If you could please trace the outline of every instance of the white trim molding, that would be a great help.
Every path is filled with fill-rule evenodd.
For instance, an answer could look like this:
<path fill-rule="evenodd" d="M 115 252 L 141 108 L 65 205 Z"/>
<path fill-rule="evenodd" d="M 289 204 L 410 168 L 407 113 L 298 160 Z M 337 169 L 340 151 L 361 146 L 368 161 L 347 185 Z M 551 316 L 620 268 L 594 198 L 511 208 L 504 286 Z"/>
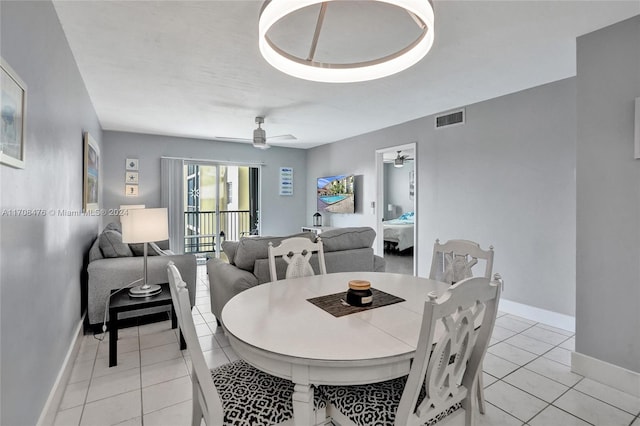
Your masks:
<path fill-rule="evenodd" d="M 572 352 L 571 361 L 571 370 L 576 373 L 584 376 L 634 396 L 640 398 L 640 373 L 635 372 L 624 368 L 583 354 L 578 352 Z"/>
<path fill-rule="evenodd" d="M 535 307 L 508 300 L 501 298 L 499 306 L 499 310 L 504 312 L 522 317 L 534 321 L 539 322 L 568 331 L 575 332 L 575 317 Z"/>
<path fill-rule="evenodd" d="M 60 404 L 64 395 L 65 389 L 73 368 L 79 350 L 82 343 L 84 314 L 74 332 L 74 337 L 63 363 L 38 420 L 36 426 L 46 426 L 53 425 Z"/>

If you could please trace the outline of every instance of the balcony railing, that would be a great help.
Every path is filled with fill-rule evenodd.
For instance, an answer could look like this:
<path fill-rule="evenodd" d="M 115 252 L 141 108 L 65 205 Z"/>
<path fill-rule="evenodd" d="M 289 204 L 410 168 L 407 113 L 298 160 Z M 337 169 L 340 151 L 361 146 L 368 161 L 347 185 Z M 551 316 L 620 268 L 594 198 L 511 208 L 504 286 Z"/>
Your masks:
<path fill-rule="evenodd" d="M 216 248 L 216 238 L 232 240 L 237 240 L 242 236 L 250 234 L 252 229 L 249 210 L 235 210 L 233 211 L 190 211 L 184 212 L 185 226 L 185 253 L 196 253 L 215 252 Z M 219 213 L 220 219 L 220 230 L 217 229 L 217 213 Z"/>

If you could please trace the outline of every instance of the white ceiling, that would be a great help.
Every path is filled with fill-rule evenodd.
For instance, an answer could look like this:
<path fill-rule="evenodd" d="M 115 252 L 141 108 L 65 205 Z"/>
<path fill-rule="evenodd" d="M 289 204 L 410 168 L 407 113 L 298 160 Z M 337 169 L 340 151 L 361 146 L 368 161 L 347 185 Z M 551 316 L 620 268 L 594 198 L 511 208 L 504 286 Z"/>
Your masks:
<path fill-rule="evenodd" d="M 255 116 L 264 114 L 267 136 L 294 134 L 298 139 L 271 143 L 280 146 L 309 148 L 575 75 L 576 71 L 575 38 L 640 13 L 640 0 L 616 1 L 525 1 L 437 0 L 433 2 L 435 13 L 435 41 L 432 50 L 422 61 L 402 73 L 374 81 L 348 84 L 319 83 L 296 79 L 274 69 L 259 55 L 256 26 L 262 1 L 55 1 L 55 7 L 101 123 L 104 129 L 209 139 L 224 138 L 251 138 Z M 369 25 L 353 18 L 347 19 L 362 37 L 352 34 L 348 41 L 339 41 L 336 56 L 345 55 L 345 47 L 354 47 L 365 56 L 370 54 L 362 40 L 372 39 L 383 49 L 387 49 L 386 38 L 403 39 L 415 28 L 395 32 L 375 15 L 380 7 L 367 19 L 378 19 L 378 25 Z M 292 50 L 306 51 L 298 43 L 301 39 L 285 29 L 273 37 Z M 358 19 L 364 19 L 366 14 L 361 12 Z"/>

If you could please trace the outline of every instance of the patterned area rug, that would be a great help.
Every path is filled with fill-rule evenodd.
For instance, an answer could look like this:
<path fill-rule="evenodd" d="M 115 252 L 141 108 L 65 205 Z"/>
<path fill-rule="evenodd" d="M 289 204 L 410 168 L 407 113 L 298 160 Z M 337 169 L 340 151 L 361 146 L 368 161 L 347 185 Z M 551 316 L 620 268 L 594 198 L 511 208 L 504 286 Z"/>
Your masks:
<path fill-rule="evenodd" d="M 340 317 L 346 315 L 393 304 L 406 301 L 404 299 L 382 291 L 372 288 L 371 289 L 373 297 L 372 305 L 364 307 L 353 306 L 346 304 L 347 292 L 343 292 L 307 299 L 308 301 L 336 317 Z"/>

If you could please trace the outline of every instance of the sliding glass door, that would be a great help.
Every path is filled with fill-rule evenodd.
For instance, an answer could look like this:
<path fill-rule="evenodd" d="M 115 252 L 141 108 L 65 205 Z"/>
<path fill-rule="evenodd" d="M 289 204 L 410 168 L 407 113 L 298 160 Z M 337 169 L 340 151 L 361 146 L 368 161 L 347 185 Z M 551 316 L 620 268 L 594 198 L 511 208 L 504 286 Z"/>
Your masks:
<path fill-rule="evenodd" d="M 220 257 L 222 240 L 237 240 L 242 236 L 259 234 L 259 167 L 249 166 L 185 161 L 184 170 L 184 241 L 185 253 L 205 253 L 211 256 Z"/>

